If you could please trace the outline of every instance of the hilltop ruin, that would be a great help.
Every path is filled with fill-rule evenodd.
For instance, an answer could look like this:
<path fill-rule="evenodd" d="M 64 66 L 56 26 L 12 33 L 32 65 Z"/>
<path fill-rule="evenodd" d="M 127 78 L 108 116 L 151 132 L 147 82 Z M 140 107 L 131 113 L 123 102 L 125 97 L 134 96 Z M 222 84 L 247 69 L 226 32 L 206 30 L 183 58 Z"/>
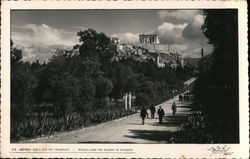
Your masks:
<path fill-rule="evenodd" d="M 113 56 L 113 60 L 117 60 L 131 58 L 140 61 L 152 60 L 156 62 L 157 66 L 161 68 L 166 66 L 167 65 L 173 68 L 175 68 L 179 65 L 184 66 L 184 62 L 183 57 L 178 50 L 173 47 L 170 45 L 166 45 L 160 44 L 160 42 L 157 34 L 141 34 L 140 33 L 139 38 L 140 43 L 120 43 L 120 40 L 117 38 L 111 38 L 111 40 L 112 44 L 116 46 L 117 51 L 117 55 Z"/>

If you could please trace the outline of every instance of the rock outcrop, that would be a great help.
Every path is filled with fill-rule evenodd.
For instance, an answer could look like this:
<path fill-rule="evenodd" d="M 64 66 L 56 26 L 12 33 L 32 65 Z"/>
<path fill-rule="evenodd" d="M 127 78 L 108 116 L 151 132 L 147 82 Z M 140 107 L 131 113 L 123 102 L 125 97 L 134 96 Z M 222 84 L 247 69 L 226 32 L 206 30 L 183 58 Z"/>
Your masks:
<path fill-rule="evenodd" d="M 118 54 L 113 57 L 113 60 L 117 60 L 131 58 L 135 60 L 142 61 L 152 60 L 155 61 L 158 67 L 164 67 L 167 65 L 173 67 L 177 67 L 178 63 L 182 66 L 184 66 L 183 58 L 181 54 L 179 52 L 168 45 L 154 44 L 142 44 L 140 43 L 136 44 L 128 43 L 124 43 L 122 44 L 118 44 L 116 45 L 117 53 Z"/>

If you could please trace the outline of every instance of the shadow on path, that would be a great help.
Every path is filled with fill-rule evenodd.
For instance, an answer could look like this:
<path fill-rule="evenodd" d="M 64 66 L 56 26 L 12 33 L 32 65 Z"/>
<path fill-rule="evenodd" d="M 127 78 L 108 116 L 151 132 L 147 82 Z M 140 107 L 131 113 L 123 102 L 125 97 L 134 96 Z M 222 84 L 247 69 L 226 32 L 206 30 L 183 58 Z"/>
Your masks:
<path fill-rule="evenodd" d="M 187 119 L 187 115 L 183 114 L 177 114 L 173 115 L 165 116 L 164 121 L 174 121 L 179 122 L 180 121 L 181 122 L 185 122 Z"/>
<path fill-rule="evenodd" d="M 182 106 L 177 106 L 177 110 L 179 108 L 190 108 L 192 107 L 188 105 L 184 105 Z"/>
<path fill-rule="evenodd" d="M 126 123 L 129 125 L 143 125 L 140 123 Z"/>
<path fill-rule="evenodd" d="M 148 130 L 132 129 L 128 130 L 133 134 L 131 135 L 123 135 L 126 137 L 136 139 L 141 139 L 154 141 L 159 142 L 164 142 L 169 143 L 171 139 L 178 131 L 178 127 L 180 127 L 182 123 L 183 123 L 187 120 L 187 116 L 184 114 L 176 114 L 175 116 L 171 115 L 166 116 L 163 120 L 163 122 L 162 124 L 158 123 L 160 122 L 148 123 L 153 126 L 168 127 L 168 130 Z"/>
<path fill-rule="evenodd" d="M 135 130 L 131 130 L 129 131 L 133 133 L 133 136 L 124 135 L 126 136 L 124 137 L 127 137 L 135 139 L 142 139 L 154 141 L 164 141 L 166 142 L 170 140 L 175 132 L 165 131 L 149 130 L 139 130 L 133 129 Z"/>

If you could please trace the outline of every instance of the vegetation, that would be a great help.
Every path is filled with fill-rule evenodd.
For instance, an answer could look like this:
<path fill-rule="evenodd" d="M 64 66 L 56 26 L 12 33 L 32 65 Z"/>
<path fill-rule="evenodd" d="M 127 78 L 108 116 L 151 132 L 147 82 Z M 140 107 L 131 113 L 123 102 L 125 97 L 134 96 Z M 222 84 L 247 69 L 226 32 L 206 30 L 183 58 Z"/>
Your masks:
<path fill-rule="evenodd" d="M 103 33 L 97 33 L 95 30 L 90 29 L 78 32 L 78 34 L 80 44 L 74 46 L 72 50 L 57 50 L 54 56 L 46 63 L 41 64 L 38 60 L 32 63 L 22 61 L 22 50 L 16 49 L 11 41 L 11 137 L 12 141 L 22 137 L 31 137 L 37 135 L 50 134 L 56 131 L 76 129 L 76 128 L 114 119 L 133 113 L 134 112 L 124 110 L 123 105 L 121 109 L 119 103 L 125 93 L 132 92 L 132 96 L 136 96 L 134 106 L 144 106 L 148 107 L 152 105 L 157 104 L 173 95 L 171 90 L 180 90 L 183 86 L 183 82 L 192 76 L 193 71 L 192 67 L 188 65 L 184 67 L 179 66 L 174 69 L 170 67 L 158 68 L 154 61 L 141 62 L 130 59 L 124 59 L 118 62 L 110 60 L 116 52 L 115 47 L 111 45 L 110 38 Z"/>
<path fill-rule="evenodd" d="M 237 10 L 208 10 L 204 10 L 205 19 L 202 29 L 205 35 L 209 39 L 209 43 L 213 45 L 214 48 L 212 54 L 204 57 L 204 59 L 198 62 L 198 77 L 194 85 L 193 92 L 195 96 L 195 100 L 193 104 L 195 110 L 201 110 L 201 112 L 188 115 L 185 122 L 181 125 L 180 130 L 173 134 L 167 142 L 172 143 L 239 143 L 239 107 L 238 76 L 238 27 L 238 17 Z"/>
<path fill-rule="evenodd" d="M 40 135 L 49 135 L 55 133 L 53 132 L 62 131 L 67 131 L 74 130 L 78 128 L 90 126 L 91 125 L 100 123 L 116 119 L 130 115 L 136 112 L 133 110 L 97 110 L 99 111 L 82 114 L 76 113 L 56 118 L 46 115 L 47 114 L 36 116 L 29 116 L 24 118 L 20 121 L 19 122 L 15 121 L 12 123 L 11 128 L 11 135 L 12 141 L 14 141 L 21 138 L 28 138 Z"/>
<path fill-rule="evenodd" d="M 181 125 L 180 130 L 173 134 L 172 138 L 167 142 L 171 143 L 213 143 L 213 134 L 212 136 L 214 130 L 212 129 L 211 125 L 205 117 L 200 113 L 195 113 L 187 116 L 187 121 L 183 124 Z"/>
<path fill-rule="evenodd" d="M 223 142 L 223 138 L 221 138 L 220 133 L 220 129 L 216 123 L 216 125 L 212 123 L 210 119 L 206 118 L 208 117 L 202 113 L 194 113 L 187 116 L 187 120 L 181 125 L 180 130 L 181 131 L 174 132 L 172 136 L 167 142 L 170 143 L 215 143 L 221 143 Z M 231 137 L 227 135 L 229 134 L 225 134 L 225 136 L 229 137 Z"/>
<path fill-rule="evenodd" d="M 216 142 L 220 142 L 235 143 L 239 142 L 239 96 L 238 87 L 239 89 L 238 80 L 238 17 L 237 10 L 233 10 L 204 10 L 205 20 L 202 29 L 205 35 L 209 39 L 209 43 L 213 45 L 214 48 L 212 54 L 204 58 L 204 60 L 199 63 L 199 73 L 194 90 L 195 97 L 201 105 L 203 114 L 207 116 L 209 122 L 211 122 L 217 132 L 217 138 Z"/>

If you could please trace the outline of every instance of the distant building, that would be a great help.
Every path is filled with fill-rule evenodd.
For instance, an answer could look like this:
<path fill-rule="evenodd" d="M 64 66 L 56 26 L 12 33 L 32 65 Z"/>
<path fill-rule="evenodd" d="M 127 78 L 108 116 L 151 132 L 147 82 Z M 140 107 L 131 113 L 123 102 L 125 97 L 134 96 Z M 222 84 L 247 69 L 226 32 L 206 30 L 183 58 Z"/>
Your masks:
<path fill-rule="evenodd" d="M 159 39 L 157 34 L 141 34 L 140 33 L 139 38 L 141 44 L 159 44 Z"/>
<path fill-rule="evenodd" d="M 120 40 L 116 37 L 112 37 L 111 40 L 111 44 L 114 45 L 119 45 L 120 44 Z"/>

